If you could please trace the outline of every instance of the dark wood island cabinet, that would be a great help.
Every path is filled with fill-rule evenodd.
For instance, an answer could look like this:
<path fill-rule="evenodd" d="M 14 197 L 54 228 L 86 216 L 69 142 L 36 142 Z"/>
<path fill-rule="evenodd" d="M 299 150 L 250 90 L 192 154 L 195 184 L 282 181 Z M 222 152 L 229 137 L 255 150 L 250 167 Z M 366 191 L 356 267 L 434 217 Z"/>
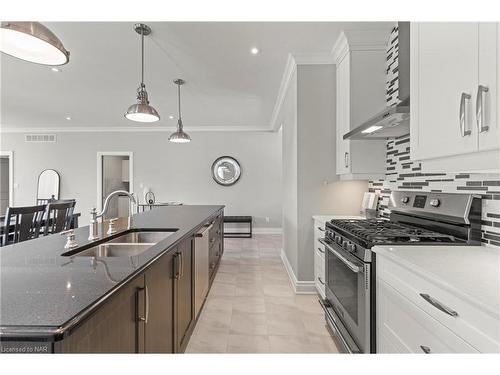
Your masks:
<path fill-rule="evenodd" d="M 222 254 L 222 222 L 223 212 L 221 207 L 216 213 L 193 228 L 181 238 L 151 261 L 139 272 L 110 293 L 82 318 L 78 318 L 52 341 L 49 352 L 64 353 L 181 353 L 185 351 L 196 322 L 195 303 L 195 265 L 196 251 L 194 238 L 198 230 L 204 226 L 213 225 L 209 235 L 210 249 L 209 275 L 212 282 Z M 15 347 L 16 341 L 10 337 L 1 339 L 0 344 L 4 347 Z M 25 338 L 16 343 L 22 345 L 30 340 Z"/>

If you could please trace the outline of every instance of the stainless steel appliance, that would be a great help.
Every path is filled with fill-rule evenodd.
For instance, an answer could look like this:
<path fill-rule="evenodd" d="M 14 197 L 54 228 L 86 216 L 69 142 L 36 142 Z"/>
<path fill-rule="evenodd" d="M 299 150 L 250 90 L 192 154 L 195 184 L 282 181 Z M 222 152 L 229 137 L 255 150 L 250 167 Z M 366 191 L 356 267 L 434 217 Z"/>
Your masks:
<path fill-rule="evenodd" d="M 209 287 L 209 234 L 212 224 L 204 227 L 195 235 L 195 316 L 198 316 L 200 310 L 207 295 Z"/>
<path fill-rule="evenodd" d="M 370 248 L 377 245 L 480 245 L 481 198 L 475 195 L 396 191 L 391 194 L 389 206 L 391 210 L 390 220 L 382 219 L 333 220 L 326 223 L 325 236 L 321 241 L 325 246 L 325 289 L 326 299 L 321 301 L 327 322 L 333 336 L 346 353 L 365 353 L 376 352 L 375 341 L 375 257 Z"/>
<path fill-rule="evenodd" d="M 382 110 L 343 136 L 343 139 L 362 140 L 373 140 L 401 136 L 409 133 L 410 111 L 410 22 L 398 22 L 388 39 L 388 45 L 386 55 L 386 69 L 387 75 L 386 80 L 386 101 L 387 107 Z"/>

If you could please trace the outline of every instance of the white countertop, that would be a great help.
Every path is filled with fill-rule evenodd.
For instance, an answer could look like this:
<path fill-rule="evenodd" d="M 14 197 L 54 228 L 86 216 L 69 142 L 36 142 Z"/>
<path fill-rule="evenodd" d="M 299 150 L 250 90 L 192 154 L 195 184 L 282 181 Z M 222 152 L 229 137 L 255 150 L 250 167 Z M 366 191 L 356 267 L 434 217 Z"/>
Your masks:
<path fill-rule="evenodd" d="M 425 277 L 438 286 L 486 310 L 500 318 L 500 249 L 492 246 L 376 246 L 371 249 L 379 256 L 384 256 L 405 267 Z"/>
<path fill-rule="evenodd" d="M 341 219 L 339 220 L 346 219 L 365 219 L 365 217 L 361 216 L 357 216 L 351 215 L 353 216 L 345 215 L 313 215 L 312 217 L 313 219 L 324 223 L 331 220 L 336 219 Z"/>

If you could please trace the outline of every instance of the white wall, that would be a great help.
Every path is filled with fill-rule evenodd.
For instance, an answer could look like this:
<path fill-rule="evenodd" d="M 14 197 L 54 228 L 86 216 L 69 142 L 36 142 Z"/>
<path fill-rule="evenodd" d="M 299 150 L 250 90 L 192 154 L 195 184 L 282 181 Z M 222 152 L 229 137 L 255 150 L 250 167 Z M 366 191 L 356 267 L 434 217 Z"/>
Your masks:
<path fill-rule="evenodd" d="M 312 281 L 314 277 L 313 263 L 314 259 L 312 214 L 358 215 L 363 194 L 367 189 L 367 181 L 339 182 L 335 172 L 336 158 L 335 105 L 336 85 L 334 64 L 325 65 L 298 65 L 287 92 L 279 117 L 283 125 L 283 214 L 284 252 L 298 281 Z"/>
<path fill-rule="evenodd" d="M 224 204 L 228 215 L 254 215 L 255 227 L 281 228 L 281 134 L 268 132 L 195 132 L 191 134 L 193 141 L 188 144 L 174 144 L 167 141 L 168 132 L 126 132 L 122 133 L 57 133 L 57 143 L 24 143 L 24 134 L 9 133 L 2 134 L 0 147 L 4 150 L 14 150 L 14 182 L 18 184 L 14 194 L 14 205 L 29 205 L 35 202 L 37 176 L 42 169 L 53 168 L 61 174 L 61 198 L 77 198 L 77 212 L 82 212 L 81 223 L 87 225 L 88 211 L 97 204 L 97 151 L 132 151 L 134 155 L 134 190 L 144 200 L 142 191 L 139 187 L 141 183 L 153 190 L 158 201 L 179 201 L 189 204 Z M 242 176 L 238 183 L 230 187 L 223 187 L 213 181 L 210 168 L 214 160 L 223 154 L 235 157 L 242 165 Z M 265 217 L 270 219 L 268 224 Z"/>
<path fill-rule="evenodd" d="M 9 157 L 1 157 L 0 160 L 0 215 L 4 215 L 8 206 L 9 202 Z"/>
<path fill-rule="evenodd" d="M 298 247 L 297 243 L 298 239 L 298 216 L 297 208 L 298 204 L 297 185 L 298 164 L 297 163 L 297 77 L 296 71 L 293 75 L 284 100 L 279 117 L 279 121 L 281 124 L 282 143 L 283 205 L 283 252 L 295 273 L 298 267 Z"/>

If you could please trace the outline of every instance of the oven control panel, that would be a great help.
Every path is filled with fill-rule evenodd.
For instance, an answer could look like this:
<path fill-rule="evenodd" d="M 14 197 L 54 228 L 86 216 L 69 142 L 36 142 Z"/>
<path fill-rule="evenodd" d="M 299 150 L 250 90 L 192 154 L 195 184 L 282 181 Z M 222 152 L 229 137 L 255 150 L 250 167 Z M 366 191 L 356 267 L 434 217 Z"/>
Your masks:
<path fill-rule="evenodd" d="M 389 203 L 389 209 L 417 216 L 430 216 L 435 214 L 439 214 L 448 217 L 453 217 L 462 218 L 467 217 L 474 199 L 480 197 L 469 194 L 463 194 L 432 192 L 395 191 L 394 191 L 392 191 Z"/>

